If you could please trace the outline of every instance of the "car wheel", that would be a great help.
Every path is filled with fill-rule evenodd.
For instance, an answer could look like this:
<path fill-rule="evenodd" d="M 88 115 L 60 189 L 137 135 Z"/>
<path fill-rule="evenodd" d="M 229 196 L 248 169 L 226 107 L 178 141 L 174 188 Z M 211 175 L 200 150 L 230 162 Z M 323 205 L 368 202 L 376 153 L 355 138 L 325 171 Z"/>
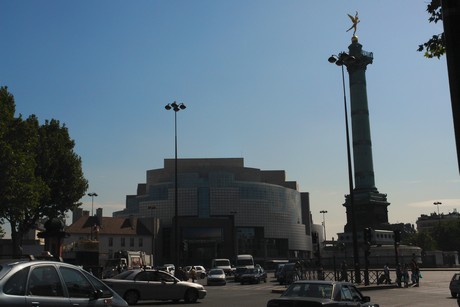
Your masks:
<path fill-rule="evenodd" d="M 451 292 L 451 296 L 454 298 L 456 298 L 458 294 L 455 292 Z"/>
<path fill-rule="evenodd" d="M 139 299 L 139 295 L 136 291 L 132 290 L 131 290 L 124 294 L 124 299 L 129 305 L 133 305 L 137 304 L 137 303 Z"/>
<path fill-rule="evenodd" d="M 194 289 L 188 289 L 185 294 L 184 301 L 187 303 L 195 303 L 197 301 L 198 297 L 198 292 Z"/>

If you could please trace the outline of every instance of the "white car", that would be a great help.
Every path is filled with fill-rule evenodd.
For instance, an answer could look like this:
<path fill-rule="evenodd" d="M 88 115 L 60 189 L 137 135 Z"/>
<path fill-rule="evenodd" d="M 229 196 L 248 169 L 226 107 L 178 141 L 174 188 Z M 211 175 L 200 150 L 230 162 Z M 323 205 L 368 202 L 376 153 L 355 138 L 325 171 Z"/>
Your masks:
<path fill-rule="evenodd" d="M 226 275 L 223 269 L 212 269 L 208 272 L 207 277 L 207 284 L 208 286 L 217 285 L 226 285 Z"/>
<path fill-rule="evenodd" d="M 207 292 L 201 284 L 182 281 L 164 271 L 148 269 L 136 269 L 124 271 L 110 279 L 105 279 L 104 282 L 126 300 L 129 305 L 134 305 L 140 300 L 169 300 L 176 301 L 183 300 L 187 303 L 195 303 L 198 299 L 202 299 L 206 296 Z"/>
<path fill-rule="evenodd" d="M 191 278 L 191 275 L 190 277 L 192 267 L 194 267 L 196 272 L 196 277 L 200 279 L 204 279 L 206 276 L 207 275 L 206 270 L 203 266 L 199 265 L 194 265 L 196 266 L 187 266 L 185 267 L 185 271 L 187 275 L 188 278 Z"/>

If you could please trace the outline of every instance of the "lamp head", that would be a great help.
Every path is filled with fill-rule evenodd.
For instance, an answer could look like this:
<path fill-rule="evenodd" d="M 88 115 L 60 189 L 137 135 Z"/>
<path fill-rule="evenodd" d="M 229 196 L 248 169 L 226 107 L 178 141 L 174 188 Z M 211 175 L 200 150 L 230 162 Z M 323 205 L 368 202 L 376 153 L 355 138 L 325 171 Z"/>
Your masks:
<path fill-rule="evenodd" d="M 165 107 L 166 110 L 171 110 L 171 108 L 172 108 L 170 104 L 167 104 Z"/>
<path fill-rule="evenodd" d="M 185 104 L 181 103 L 179 106 L 181 110 L 187 109 L 186 108 Z"/>
<path fill-rule="evenodd" d="M 336 63 L 338 59 L 337 58 L 335 55 L 333 55 L 328 58 L 328 62 L 332 64 L 332 63 Z"/>

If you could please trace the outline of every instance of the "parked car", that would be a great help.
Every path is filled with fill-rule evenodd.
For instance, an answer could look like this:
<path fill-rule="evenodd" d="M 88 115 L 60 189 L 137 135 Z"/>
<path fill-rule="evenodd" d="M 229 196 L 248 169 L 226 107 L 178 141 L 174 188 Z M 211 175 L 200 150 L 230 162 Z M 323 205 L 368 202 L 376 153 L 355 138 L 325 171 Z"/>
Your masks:
<path fill-rule="evenodd" d="M 206 270 L 203 266 L 199 265 L 194 265 L 196 266 L 187 266 L 185 267 L 185 271 L 187 275 L 188 278 L 191 278 L 190 274 L 191 272 L 192 267 L 196 268 L 195 269 L 196 275 L 196 277 L 200 279 L 204 279 L 206 276 Z"/>
<path fill-rule="evenodd" d="M 156 267 L 157 270 L 161 270 L 169 273 L 172 275 L 176 274 L 175 273 L 175 266 L 172 264 L 164 264 L 164 265 Z"/>
<path fill-rule="evenodd" d="M 110 279 L 105 279 L 104 282 L 108 285 L 127 301 L 129 305 L 134 305 L 140 300 L 169 300 L 176 301 L 183 300 L 187 303 L 193 303 L 205 297 L 207 292 L 201 284 L 181 281 L 172 275 L 164 271 L 149 269 L 134 269 L 125 271 L 117 275 Z"/>
<path fill-rule="evenodd" d="M 377 307 L 380 305 L 370 302 L 370 296 L 363 296 L 360 291 L 356 288 L 354 284 L 346 282 L 327 281 L 307 280 L 293 282 L 285 291 L 280 298 L 272 299 L 267 302 L 267 307 L 273 307 L 308 306 L 357 306 Z"/>
<path fill-rule="evenodd" d="M 451 293 L 451 296 L 455 298 L 458 296 L 459 296 L 460 290 L 460 273 L 455 273 L 452 278 L 449 285 L 449 289 Z"/>
<path fill-rule="evenodd" d="M 259 283 L 262 281 L 266 282 L 267 280 L 267 273 L 260 267 L 252 269 L 251 268 L 247 269 L 246 270 L 240 277 L 240 281 L 242 285 L 243 284 L 248 283 L 248 284 L 255 283 Z"/>
<path fill-rule="evenodd" d="M 226 285 L 226 275 L 223 269 L 212 269 L 208 272 L 207 277 L 207 284 L 208 286 L 215 285 Z"/>
<path fill-rule="evenodd" d="M 120 296 L 101 281 L 81 268 L 73 265 L 57 261 L 39 260 L 0 260 L 0 306 L 12 306 L 16 307 L 37 306 L 90 306 L 94 307 L 101 306 L 107 306 L 107 302 L 111 301 L 111 306 L 118 307 L 127 307 L 128 305 Z"/>

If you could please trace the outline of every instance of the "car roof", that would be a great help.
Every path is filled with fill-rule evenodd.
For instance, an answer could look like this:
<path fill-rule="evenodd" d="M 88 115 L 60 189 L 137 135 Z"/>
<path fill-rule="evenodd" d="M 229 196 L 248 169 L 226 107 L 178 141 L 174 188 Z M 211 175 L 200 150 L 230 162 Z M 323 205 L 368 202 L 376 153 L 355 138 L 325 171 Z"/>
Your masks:
<path fill-rule="evenodd" d="M 292 284 L 309 284 L 313 283 L 315 284 L 332 285 L 352 285 L 354 284 L 350 282 L 340 281 L 335 281 L 317 280 L 299 280 L 297 281 L 296 281 Z"/>

